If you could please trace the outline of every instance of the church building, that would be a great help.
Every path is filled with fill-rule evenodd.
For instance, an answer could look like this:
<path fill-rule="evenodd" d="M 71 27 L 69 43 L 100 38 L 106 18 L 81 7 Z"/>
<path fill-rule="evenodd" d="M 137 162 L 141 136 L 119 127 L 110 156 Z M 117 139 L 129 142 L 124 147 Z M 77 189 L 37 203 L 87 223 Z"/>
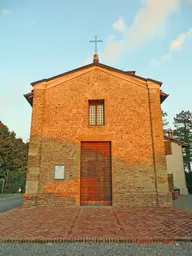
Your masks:
<path fill-rule="evenodd" d="M 163 129 L 162 123 L 161 104 L 168 95 L 161 90 L 161 82 L 148 78 L 144 78 L 136 75 L 135 71 L 124 71 L 99 63 L 99 57 L 96 53 L 93 58 L 93 63 L 50 78 L 44 79 L 31 83 L 33 90 L 24 96 L 32 107 L 32 113 L 26 189 L 23 199 L 23 207 L 60 206 L 69 207 L 92 206 L 133 207 L 172 207 L 172 198 L 169 192 Z"/>

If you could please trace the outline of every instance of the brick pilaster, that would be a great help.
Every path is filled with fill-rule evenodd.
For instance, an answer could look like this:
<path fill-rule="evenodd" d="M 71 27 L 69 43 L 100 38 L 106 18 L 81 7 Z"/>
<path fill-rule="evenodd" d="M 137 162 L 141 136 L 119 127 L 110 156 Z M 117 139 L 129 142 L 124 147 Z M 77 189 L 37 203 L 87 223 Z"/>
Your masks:
<path fill-rule="evenodd" d="M 154 173 L 156 181 L 156 188 L 157 192 L 158 200 L 157 199 L 158 206 L 172 206 L 172 201 L 168 186 L 168 178 L 166 162 L 166 158 L 164 144 L 164 138 L 162 120 L 162 116 L 160 104 L 160 85 L 148 81 L 147 83 L 149 90 L 149 103 L 151 118 L 151 128 L 153 145 L 154 169 Z"/>
<path fill-rule="evenodd" d="M 40 169 L 41 147 L 42 133 L 43 117 L 44 95 L 45 90 L 43 89 L 34 89 L 33 105 L 32 112 L 32 120 L 31 125 L 30 140 L 28 156 L 28 166 L 27 173 L 26 190 L 25 194 L 23 198 L 23 206 L 28 205 L 28 204 L 31 206 L 36 204 L 37 199 L 36 195 L 38 194 L 39 179 Z"/>

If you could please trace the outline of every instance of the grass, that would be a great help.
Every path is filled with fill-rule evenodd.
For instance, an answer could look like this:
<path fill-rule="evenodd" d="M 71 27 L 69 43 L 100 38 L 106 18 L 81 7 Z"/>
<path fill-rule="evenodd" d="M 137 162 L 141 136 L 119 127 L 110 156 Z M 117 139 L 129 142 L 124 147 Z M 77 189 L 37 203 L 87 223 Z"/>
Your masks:
<path fill-rule="evenodd" d="M 0 193 L 0 198 L 11 196 L 18 195 L 22 195 L 22 193 Z"/>

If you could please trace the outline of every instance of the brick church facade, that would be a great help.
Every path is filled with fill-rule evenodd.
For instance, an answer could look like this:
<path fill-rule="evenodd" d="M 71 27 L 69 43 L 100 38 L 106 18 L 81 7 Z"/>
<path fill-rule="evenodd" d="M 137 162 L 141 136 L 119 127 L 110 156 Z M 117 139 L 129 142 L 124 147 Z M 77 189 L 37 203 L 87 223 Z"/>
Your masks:
<path fill-rule="evenodd" d="M 98 55 L 95 53 L 93 63 L 51 78 L 31 83 L 33 90 L 24 96 L 32 107 L 32 113 L 26 189 L 23 199 L 23 206 L 58 206 L 75 207 L 92 205 L 97 206 L 130 207 L 136 206 L 153 207 L 172 207 L 172 200 L 168 185 L 168 177 L 167 173 L 161 110 L 161 103 L 169 96 L 160 90 L 162 82 L 137 76 L 134 71 L 122 71 L 99 63 Z"/>

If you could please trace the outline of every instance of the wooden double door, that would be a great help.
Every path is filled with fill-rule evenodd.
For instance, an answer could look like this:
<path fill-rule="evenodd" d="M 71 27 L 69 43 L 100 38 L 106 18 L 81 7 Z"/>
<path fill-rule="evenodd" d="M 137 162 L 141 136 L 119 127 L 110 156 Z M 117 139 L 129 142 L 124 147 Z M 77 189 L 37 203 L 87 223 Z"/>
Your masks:
<path fill-rule="evenodd" d="M 80 187 L 80 205 L 96 205 L 101 206 L 108 205 L 112 205 L 112 186 L 111 163 L 111 142 L 81 142 L 81 164 Z"/>

